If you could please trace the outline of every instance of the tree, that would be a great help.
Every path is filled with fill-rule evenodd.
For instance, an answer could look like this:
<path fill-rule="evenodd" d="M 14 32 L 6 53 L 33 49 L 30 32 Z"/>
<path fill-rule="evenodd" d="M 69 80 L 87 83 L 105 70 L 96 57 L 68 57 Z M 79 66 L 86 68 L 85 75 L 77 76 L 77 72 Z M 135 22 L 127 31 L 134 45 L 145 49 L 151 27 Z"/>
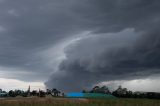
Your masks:
<path fill-rule="evenodd" d="M 28 92 L 23 92 L 22 95 L 23 97 L 27 97 L 28 96 Z"/>
<path fill-rule="evenodd" d="M 104 86 L 100 87 L 98 86 L 96 86 L 89 92 L 94 93 L 99 93 L 110 94 L 110 92 L 108 88 L 109 87 Z"/>
<path fill-rule="evenodd" d="M 95 86 L 95 88 L 94 86 L 90 92 L 93 93 L 98 93 L 98 90 L 101 88 L 99 86 Z"/>
<path fill-rule="evenodd" d="M 14 91 L 12 90 L 10 90 L 8 94 L 10 97 L 15 97 L 16 96 Z"/>
<path fill-rule="evenodd" d="M 52 96 L 59 96 L 60 92 L 60 91 L 54 88 L 53 88 L 51 92 Z"/>
<path fill-rule="evenodd" d="M 0 93 L 2 93 L 2 89 L 0 89 Z"/>
<path fill-rule="evenodd" d="M 110 94 L 111 93 L 108 88 L 109 87 L 103 86 L 100 88 L 100 93 Z"/>
<path fill-rule="evenodd" d="M 41 90 L 39 92 L 39 97 L 45 97 L 45 92 Z"/>
<path fill-rule="evenodd" d="M 46 92 L 47 95 L 50 95 L 52 91 L 49 89 L 47 89 Z"/>
<path fill-rule="evenodd" d="M 87 93 L 87 91 L 86 90 L 82 90 L 82 93 Z"/>
<path fill-rule="evenodd" d="M 32 96 L 37 96 L 38 94 L 39 93 L 35 90 L 34 89 L 31 93 Z"/>
<path fill-rule="evenodd" d="M 23 92 L 22 90 L 16 90 L 14 91 L 15 95 L 16 96 L 21 96 Z"/>

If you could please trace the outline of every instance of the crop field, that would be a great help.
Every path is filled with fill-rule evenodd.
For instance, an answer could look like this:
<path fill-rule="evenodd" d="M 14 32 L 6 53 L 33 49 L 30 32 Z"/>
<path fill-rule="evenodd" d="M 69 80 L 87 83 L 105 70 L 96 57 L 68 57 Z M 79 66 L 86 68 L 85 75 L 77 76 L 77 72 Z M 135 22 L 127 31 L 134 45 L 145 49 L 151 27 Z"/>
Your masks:
<path fill-rule="evenodd" d="M 85 99 L 79 98 L 81 99 L 75 98 L 77 99 L 71 98 L 40 98 L 33 97 L 29 98 L 14 98 L 0 99 L 0 106 L 160 106 L 160 100 L 143 99 Z"/>

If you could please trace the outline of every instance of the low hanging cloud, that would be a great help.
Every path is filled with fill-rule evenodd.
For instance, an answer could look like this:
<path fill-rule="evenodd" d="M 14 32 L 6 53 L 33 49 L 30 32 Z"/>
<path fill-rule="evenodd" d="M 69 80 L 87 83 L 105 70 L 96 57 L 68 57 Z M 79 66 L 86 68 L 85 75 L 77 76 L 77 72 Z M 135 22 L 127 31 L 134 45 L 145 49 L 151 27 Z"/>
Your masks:
<path fill-rule="evenodd" d="M 156 3 L 158 2 L 157 0 L 151 1 L 143 1 L 145 0 L 135 1 L 131 2 L 131 1 L 120 0 L 115 2 L 110 1 L 92 2 L 89 6 L 95 6 L 96 10 L 94 13 L 87 13 L 92 17 L 89 19 L 91 23 L 95 19 L 101 20 L 96 23 L 100 26 L 96 26 L 98 30 L 93 31 L 88 37 L 82 38 L 78 41 L 66 47 L 65 50 L 66 59 L 65 59 L 59 64 L 59 68 L 56 72 L 52 74 L 50 78 L 45 84 L 49 87 L 56 87 L 63 90 L 67 92 L 72 91 L 80 91 L 83 89 L 88 88 L 94 85 L 105 81 L 133 79 L 145 78 L 151 75 L 158 74 L 160 73 L 160 66 L 159 68 L 160 60 L 160 42 L 159 44 L 160 39 L 158 27 L 160 24 L 159 16 L 156 10 L 160 10 Z M 94 17 L 95 12 L 100 15 Z"/>
<path fill-rule="evenodd" d="M 66 56 L 66 59 L 62 61 L 59 66 L 59 70 L 52 75 L 50 79 L 46 84 L 50 87 L 54 86 L 67 91 L 79 91 L 85 88 L 88 88 L 103 81 L 134 79 L 144 78 L 151 75 L 155 74 L 160 73 L 160 69 L 159 65 L 160 63 L 160 59 L 159 52 L 160 54 L 159 45 L 160 47 L 159 39 L 160 41 L 159 35 L 152 33 L 148 35 L 145 33 L 137 33 L 132 29 L 127 29 L 121 32 L 113 34 L 112 33 L 108 34 L 104 34 L 92 36 L 84 39 L 83 38 L 75 43 L 72 44 L 67 47 L 65 52 Z M 140 39 L 143 38 L 143 41 Z"/>

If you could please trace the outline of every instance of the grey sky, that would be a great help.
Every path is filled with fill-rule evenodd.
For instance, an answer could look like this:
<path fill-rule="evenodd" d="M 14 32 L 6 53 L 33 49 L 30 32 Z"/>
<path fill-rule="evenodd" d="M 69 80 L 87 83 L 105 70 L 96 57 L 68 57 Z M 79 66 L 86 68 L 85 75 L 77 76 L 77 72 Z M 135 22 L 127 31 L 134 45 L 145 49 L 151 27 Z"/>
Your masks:
<path fill-rule="evenodd" d="M 159 74 L 160 70 L 159 64 L 160 64 L 159 46 L 160 34 L 159 30 L 160 24 L 160 0 L 90 0 L 17 0 L 1 0 L 0 3 L 0 68 L 1 73 L 0 77 L 12 78 L 24 81 L 44 81 L 47 87 L 56 87 L 65 91 L 69 91 L 73 90 L 77 91 L 83 88 L 87 88 L 99 83 L 106 81 L 126 79 L 142 79 L 154 74 Z M 70 88 L 71 84 L 73 88 Z"/>

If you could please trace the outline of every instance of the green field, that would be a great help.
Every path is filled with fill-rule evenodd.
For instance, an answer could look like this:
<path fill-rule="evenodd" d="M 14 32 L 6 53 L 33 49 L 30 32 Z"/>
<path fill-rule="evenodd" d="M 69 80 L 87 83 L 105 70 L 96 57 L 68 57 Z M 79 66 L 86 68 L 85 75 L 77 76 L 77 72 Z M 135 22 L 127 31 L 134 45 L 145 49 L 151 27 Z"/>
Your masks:
<path fill-rule="evenodd" d="M 39 98 L 33 97 L 31 98 L 12 98 L 4 99 L 0 99 L 0 106 L 160 106 L 160 100 L 143 99 L 83 99 L 65 98 Z"/>

